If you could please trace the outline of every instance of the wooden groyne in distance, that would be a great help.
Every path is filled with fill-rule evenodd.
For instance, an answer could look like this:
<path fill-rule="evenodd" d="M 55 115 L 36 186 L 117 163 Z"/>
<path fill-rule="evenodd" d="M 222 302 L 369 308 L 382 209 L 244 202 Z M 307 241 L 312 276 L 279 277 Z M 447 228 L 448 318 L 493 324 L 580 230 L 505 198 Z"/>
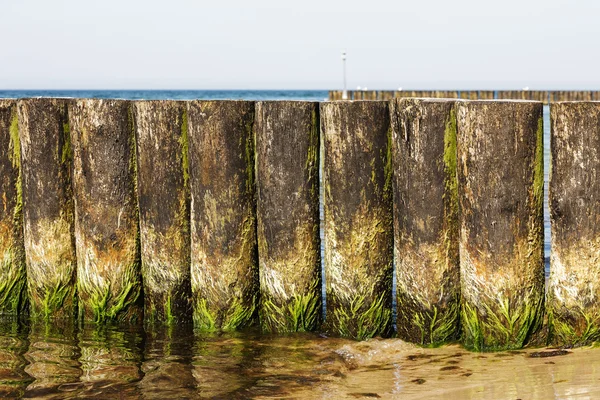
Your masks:
<path fill-rule="evenodd" d="M 21 173 L 20 167 L 21 163 L 17 109 L 17 100 L 0 100 L 0 241 L 0 315 L 18 316 L 23 314 L 27 310 L 26 277 L 26 267 L 23 236 Z"/>
<path fill-rule="evenodd" d="M 374 90 L 347 91 L 348 100 L 390 100 L 396 98 L 437 98 L 473 100 L 530 100 L 543 102 L 545 104 L 558 101 L 587 101 L 600 100 L 600 91 L 558 91 L 536 90 L 501 90 L 497 91 L 487 90 L 454 90 L 448 91 L 426 90 L 408 90 L 396 91 Z M 329 101 L 342 100 L 342 91 L 329 91 Z"/>
<path fill-rule="evenodd" d="M 77 258 L 77 284 L 79 303 L 79 312 L 83 319 L 103 322 L 112 320 L 125 321 L 140 321 L 142 317 L 142 290 L 136 185 L 136 168 L 134 126 L 130 102 L 121 100 L 94 100 L 87 99 L 72 101 L 69 106 L 69 118 L 74 162 L 73 189 L 76 208 L 75 231 Z"/>
<path fill-rule="evenodd" d="M 190 185 L 191 193 L 191 279 L 194 308 L 193 316 L 196 327 L 204 331 L 240 329 L 257 321 L 259 283 L 256 222 L 253 125 L 255 104 L 249 101 L 192 101 L 187 104 Z"/>
<path fill-rule="evenodd" d="M 321 130 L 324 137 L 325 156 L 324 161 L 325 253 L 326 311 L 325 329 L 336 334 L 362 339 L 378 335 L 386 336 L 391 333 L 392 274 L 393 260 L 391 138 L 388 102 L 375 102 L 338 102 L 321 104 Z"/>
<path fill-rule="evenodd" d="M 458 103 L 457 122 L 458 134 L 458 190 L 460 202 L 460 254 L 463 342 L 467 347 L 477 350 L 522 348 L 542 325 L 544 301 L 543 213 L 543 141 L 542 104 L 538 102 L 520 102 L 506 101 L 492 102 L 477 101 Z"/>
<path fill-rule="evenodd" d="M 455 101 L 430 99 L 398 99 L 391 103 L 391 108 L 394 187 L 394 256 L 396 261 L 397 291 L 397 324 L 398 336 L 405 340 L 423 345 L 438 345 L 458 339 L 459 327 L 460 289 L 458 213 L 456 111 Z"/>
<path fill-rule="evenodd" d="M 28 291 L 31 316 L 46 319 L 74 319 L 77 309 L 76 292 L 76 261 L 74 226 L 74 208 L 72 188 L 72 153 L 67 105 L 67 100 L 45 99 L 23 99 L 18 101 L 19 132 L 21 152 L 24 235 L 28 282 Z"/>
<path fill-rule="evenodd" d="M 584 345 L 600 339 L 600 209 L 600 182 L 598 178 L 600 171 L 600 103 L 581 102 L 577 103 L 556 103 L 551 105 L 552 138 L 551 142 L 552 160 L 550 183 L 550 203 L 552 234 L 551 270 L 548 292 L 548 303 L 551 343 L 558 345 Z"/>
<path fill-rule="evenodd" d="M 257 103 L 255 127 L 256 145 L 258 244 L 260 271 L 260 321 L 263 331 L 276 332 L 311 331 L 320 327 L 322 316 L 322 290 L 319 222 L 319 106 L 318 102 L 270 101 Z"/>
<path fill-rule="evenodd" d="M 141 269 L 144 287 L 145 303 L 145 321 L 175 323 L 189 319 L 191 306 L 189 299 L 191 295 L 190 264 L 190 213 L 189 176 L 188 169 L 187 110 L 184 102 L 166 101 L 138 101 L 133 103 L 133 108 L 136 126 L 138 171 L 137 175 L 140 219 L 141 249 Z"/>

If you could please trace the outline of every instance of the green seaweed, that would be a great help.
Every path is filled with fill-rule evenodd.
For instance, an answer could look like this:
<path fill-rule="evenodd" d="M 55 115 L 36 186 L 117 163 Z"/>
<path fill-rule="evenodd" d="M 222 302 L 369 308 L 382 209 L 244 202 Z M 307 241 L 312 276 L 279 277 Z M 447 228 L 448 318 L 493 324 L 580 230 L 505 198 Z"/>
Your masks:
<path fill-rule="evenodd" d="M 236 297 L 229 301 L 227 306 L 216 312 L 209 307 L 207 300 L 201 298 L 197 300 L 194 315 L 194 326 L 196 330 L 203 332 L 210 332 L 225 331 L 223 332 L 235 331 L 248 326 L 255 314 L 256 308 L 256 296 L 253 296 L 249 306 L 240 299 Z"/>
<path fill-rule="evenodd" d="M 58 284 L 57 286 L 51 288 L 47 288 L 41 302 L 41 308 L 39 311 L 34 301 L 31 304 L 31 313 L 32 317 L 40 317 L 47 321 L 49 321 L 56 314 L 57 310 L 60 310 L 68 299 L 70 300 L 71 304 L 75 304 L 76 300 L 76 294 L 74 286 L 69 284 L 65 285 Z M 75 310 L 73 307 L 73 316 L 65 316 L 68 317 L 75 317 Z"/>
<path fill-rule="evenodd" d="M 321 309 L 322 301 L 320 291 L 320 279 L 316 279 L 305 294 L 295 294 L 288 301 L 283 304 L 276 304 L 272 296 L 268 296 L 264 293 L 261 294 L 260 323 L 264 332 L 307 332 L 315 330 L 319 325 L 321 318 Z"/>
<path fill-rule="evenodd" d="M 457 166 L 457 129 L 456 112 L 453 106 L 446 121 L 444 140 L 444 166 L 446 179 L 445 180 L 445 191 L 444 196 L 449 196 L 451 200 L 453 214 L 457 214 L 458 202 L 458 189 Z"/>
<path fill-rule="evenodd" d="M 79 291 L 86 294 L 87 298 L 84 303 L 92 312 L 92 321 L 99 324 L 121 320 L 123 315 L 127 315 L 129 308 L 137 302 L 140 294 L 139 284 L 136 282 L 130 282 L 125 284 L 117 295 L 113 295 L 110 282 L 103 288 L 88 288 L 85 290 L 78 286 Z M 137 319 L 137 315 L 131 315 L 131 320 Z M 83 317 L 83 308 L 80 314 Z M 124 281 L 128 281 L 125 277 Z"/>
<path fill-rule="evenodd" d="M 164 308 L 165 319 L 164 322 L 168 325 L 173 325 L 176 321 L 175 317 L 172 312 L 172 296 L 170 295 L 165 296 L 167 297 Z"/>
<path fill-rule="evenodd" d="M 12 163 L 14 169 L 18 169 L 18 177 L 15 185 L 16 189 L 17 199 L 13 215 L 14 227 L 19 231 L 18 235 L 22 241 L 22 209 L 23 205 L 22 182 L 21 157 L 20 143 L 18 121 L 18 117 L 15 111 L 13 115 L 10 128 L 10 134 L 9 157 Z M 22 249 L 23 253 L 24 249 Z"/>
<path fill-rule="evenodd" d="M 8 152 L 9 159 L 12 163 L 13 168 L 20 168 L 21 160 L 21 154 L 19 132 L 18 117 L 16 112 L 13 112 L 11 119 L 11 122 L 9 130 L 10 139 L 9 146 L 9 154 Z"/>
<path fill-rule="evenodd" d="M 179 138 L 179 142 L 181 150 L 182 164 L 182 169 L 184 181 L 184 187 L 187 188 L 189 184 L 189 162 L 188 155 L 189 151 L 188 130 L 188 114 L 187 109 L 184 105 L 182 112 L 181 134 Z"/>
<path fill-rule="evenodd" d="M 386 147 L 384 151 L 383 163 L 384 167 L 384 180 L 383 195 L 384 201 L 392 204 L 393 196 L 393 147 L 392 140 L 393 130 L 390 124 L 390 127 L 387 132 L 387 143 Z"/>
<path fill-rule="evenodd" d="M 146 301 L 144 311 L 144 321 L 146 324 L 153 325 L 157 324 L 172 327 L 185 318 L 178 313 L 174 312 L 175 302 L 182 297 L 175 289 L 171 291 L 168 291 L 161 295 L 157 295 L 151 299 L 145 298 Z"/>
<path fill-rule="evenodd" d="M 23 239 L 22 232 L 22 208 L 23 204 L 22 191 L 22 182 L 21 159 L 18 117 L 16 111 L 13 109 L 9 131 L 10 140 L 8 156 L 14 169 L 18 171 L 17 179 L 15 183 L 16 201 L 13 213 L 12 230 L 8 237 L 10 242 L 1 255 L 1 269 L 5 274 L 0 285 L 0 314 L 9 314 L 20 315 L 26 311 L 28 305 L 26 293 L 26 282 L 27 282 Z"/>
<path fill-rule="evenodd" d="M 485 317 L 480 316 L 476 306 L 472 307 L 464 300 L 461 308 L 461 319 L 464 333 L 463 338 L 463 344 L 466 348 L 478 351 L 490 351 L 519 349 L 525 346 L 541 324 L 543 317 L 542 309 L 544 304 L 542 296 L 536 296 L 535 287 L 518 308 L 512 307 L 509 299 L 503 298 L 492 307 L 484 303 Z"/>
<path fill-rule="evenodd" d="M 209 332 L 213 332 L 217 330 L 216 320 L 216 316 L 210 310 L 206 299 L 201 298 L 197 300 L 196 305 L 194 312 L 193 318 L 194 322 L 194 327 L 200 331 Z"/>
<path fill-rule="evenodd" d="M 67 119 L 63 124 L 63 140 L 64 140 L 62 149 L 61 158 L 61 163 L 65 164 L 70 162 L 73 158 L 73 153 L 70 134 L 70 127 L 69 122 Z"/>
<path fill-rule="evenodd" d="M 246 173 L 246 178 L 245 183 L 246 189 L 246 193 L 252 196 L 253 200 L 255 195 L 255 133 L 253 129 L 254 123 L 254 115 L 252 114 L 244 123 L 244 129 L 245 135 L 241 135 L 240 140 L 244 141 L 243 145 L 245 153 Z M 252 204 L 256 204 L 254 200 Z"/>
<path fill-rule="evenodd" d="M 319 182 L 319 159 L 320 147 L 319 149 L 320 137 L 317 106 L 311 111 L 311 124 L 309 132 L 309 139 L 307 155 L 305 167 L 307 174 L 307 184 L 309 185 L 310 195 L 313 199 L 318 198 Z"/>
<path fill-rule="evenodd" d="M 15 248 L 9 248 L 4 254 L 2 261 L 2 271 L 7 271 L 7 275 L 5 275 L 0 283 L 0 315 L 21 315 L 27 308 L 26 285 L 26 275 L 24 262 L 20 261 L 20 257 L 15 256 Z"/>
<path fill-rule="evenodd" d="M 448 303 L 445 307 L 434 305 L 428 308 L 424 308 L 418 309 L 414 301 L 410 305 L 411 301 L 402 301 L 403 296 L 399 294 L 398 299 L 398 310 L 409 310 L 410 320 L 408 323 L 415 327 L 417 327 L 420 333 L 420 339 L 417 344 L 424 347 L 438 347 L 442 345 L 456 341 L 459 335 L 460 297 L 458 292 Z"/>
<path fill-rule="evenodd" d="M 556 315 L 557 313 L 551 309 L 548 312 L 549 344 L 555 344 L 563 346 L 582 346 L 594 343 L 600 341 L 600 312 L 597 311 L 587 312 L 579 307 L 575 310 L 570 310 L 564 314 Z"/>
<path fill-rule="evenodd" d="M 538 120 L 538 125 L 536 135 L 536 150 L 534 164 L 534 166 L 533 197 L 534 195 L 533 204 L 537 210 L 543 213 L 544 180 L 544 163 L 543 158 L 544 154 L 543 135 L 543 118 L 540 116 Z"/>
<path fill-rule="evenodd" d="M 374 337 L 378 335 L 384 335 L 388 332 L 391 319 L 391 308 L 388 307 L 388 293 L 383 293 L 369 304 L 367 296 L 359 295 L 353 298 L 350 302 L 349 307 L 334 307 L 332 315 L 327 317 L 333 319 L 333 325 L 336 329 L 336 333 L 343 337 L 350 337 L 359 340 L 363 340 Z M 328 299 L 333 297 L 329 294 Z"/>

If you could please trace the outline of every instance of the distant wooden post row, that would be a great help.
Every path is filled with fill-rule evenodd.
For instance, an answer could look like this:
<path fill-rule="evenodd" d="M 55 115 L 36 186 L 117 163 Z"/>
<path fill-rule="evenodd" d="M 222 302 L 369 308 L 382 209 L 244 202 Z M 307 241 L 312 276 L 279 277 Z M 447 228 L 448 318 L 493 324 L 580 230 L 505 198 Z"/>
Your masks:
<path fill-rule="evenodd" d="M 397 91 L 383 90 L 358 90 L 354 91 L 347 91 L 348 100 L 390 100 L 396 98 L 434 98 L 476 100 L 492 100 L 496 99 L 513 100 L 528 100 L 539 101 L 545 104 L 562 101 L 595 101 L 600 100 L 600 91 L 581 90 L 569 91 L 522 90 L 451 90 L 447 91 L 431 90 L 401 90 Z M 329 91 L 329 101 L 342 100 L 342 90 Z"/>

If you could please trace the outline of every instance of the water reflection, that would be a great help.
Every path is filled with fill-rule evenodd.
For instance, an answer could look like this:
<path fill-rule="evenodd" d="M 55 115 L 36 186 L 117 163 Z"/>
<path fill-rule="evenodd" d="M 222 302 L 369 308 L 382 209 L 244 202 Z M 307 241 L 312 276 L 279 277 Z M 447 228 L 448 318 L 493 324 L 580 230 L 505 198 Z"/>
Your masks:
<path fill-rule="evenodd" d="M 70 392 L 76 389 L 72 382 L 78 382 L 82 372 L 78 359 L 80 355 L 76 341 L 77 335 L 75 323 L 35 323 L 30 326 L 28 351 L 24 356 L 29 363 L 23 370 L 36 380 L 26 387 L 26 398 L 55 399 L 63 398 Z"/>
<path fill-rule="evenodd" d="M 253 386 L 260 368 L 260 354 L 262 350 L 259 346 L 251 346 L 252 335 L 235 334 L 226 336 L 208 335 L 200 335 L 196 337 L 195 345 L 193 351 L 194 356 L 192 361 L 194 377 L 197 385 L 199 398 L 209 398 L 240 399 L 249 397 L 249 389 Z"/>
<path fill-rule="evenodd" d="M 154 326 L 146 335 L 144 354 L 144 361 L 141 368 L 144 376 L 138 385 L 144 399 L 189 399 L 196 398 L 196 381 L 192 372 L 192 350 L 194 346 L 194 337 L 191 325 L 186 325 L 177 327 L 159 326 Z"/>
<path fill-rule="evenodd" d="M 24 325 L 13 320 L 0 323 L 0 398 L 35 398 L 44 399 L 85 398 L 162 399 L 167 398 L 264 399 L 287 398 L 391 398 L 416 399 L 436 397 L 469 399 L 508 398 L 548 399 L 555 398 L 600 398 L 600 349 L 589 347 L 569 350 L 537 349 L 496 353 L 470 353 L 457 345 L 433 349 L 423 349 L 396 339 L 375 339 L 363 342 L 321 337 L 316 334 L 298 334 L 279 336 L 267 336 L 252 332 L 206 336 L 193 333 L 191 325 L 174 328 L 108 327 L 100 329 L 93 326 L 80 327 L 42 324 Z"/>
<path fill-rule="evenodd" d="M 25 371 L 28 362 L 24 356 L 28 348 L 27 332 L 17 319 L 0 318 L 0 398 L 11 398 L 22 397 L 28 384 L 33 380 Z"/>
<path fill-rule="evenodd" d="M 140 397 L 136 383 L 143 377 L 141 369 L 143 336 L 140 328 L 136 326 L 131 327 L 125 326 L 120 327 L 110 326 L 101 327 L 90 325 L 78 333 L 78 344 L 80 351 L 81 376 L 82 390 L 86 397 L 132 399 Z"/>

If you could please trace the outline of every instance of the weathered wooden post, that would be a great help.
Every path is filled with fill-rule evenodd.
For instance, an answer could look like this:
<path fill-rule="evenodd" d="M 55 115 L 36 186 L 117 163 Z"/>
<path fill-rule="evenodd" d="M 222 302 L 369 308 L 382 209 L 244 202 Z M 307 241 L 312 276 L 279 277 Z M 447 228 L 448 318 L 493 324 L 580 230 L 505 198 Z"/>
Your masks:
<path fill-rule="evenodd" d="M 254 119 L 254 102 L 242 101 L 193 101 L 188 104 L 188 129 L 191 199 L 191 273 L 194 308 L 193 316 L 196 328 L 206 331 L 239 329 L 256 322 L 259 290 L 255 206 L 254 155 L 253 125 Z"/>
<path fill-rule="evenodd" d="M 136 174 L 135 141 L 132 110 L 128 101 L 87 99 L 73 101 L 69 106 L 69 116 L 74 163 L 73 189 L 76 209 L 75 226 L 79 312 L 82 319 L 98 322 L 114 320 L 133 322 L 142 320 L 140 259 L 137 203 L 135 178 Z"/>
<path fill-rule="evenodd" d="M 283 332 L 314 330 L 320 325 L 322 309 L 320 240 L 319 229 L 319 126 L 318 102 L 279 101 L 256 103 L 256 157 L 258 240 L 261 300 L 260 321 L 263 330 Z"/>
<path fill-rule="evenodd" d="M 0 100 L 0 315 L 21 315 L 27 310 L 26 287 L 26 269 L 23 236 L 22 213 L 21 166 L 21 159 L 19 139 L 19 131 L 16 100 Z"/>
<path fill-rule="evenodd" d="M 560 102 L 551 104 L 551 150 L 550 201 L 552 236 L 551 266 L 548 293 L 548 305 L 551 342 L 557 345 L 582 345 L 600 340 L 600 182 L 598 178 L 600 171 L 600 103 L 590 102 Z"/>
<path fill-rule="evenodd" d="M 526 344 L 541 325 L 544 301 L 543 214 L 543 144 L 542 103 L 527 101 L 475 101 L 458 103 L 457 121 L 458 133 L 458 175 L 460 210 L 460 255 L 463 341 L 466 347 L 478 350 L 519 348 Z"/>
<path fill-rule="evenodd" d="M 423 345 L 439 345 L 458 338 L 459 328 L 460 288 L 458 211 L 456 118 L 455 101 L 436 99 L 402 99 L 391 103 L 391 110 L 394 181 L 394 251 L 396 263 L 397 287 L 397 324 L 398 336 L 404 340 Z"/>
<path fill-rule="evenodd" d="M 138 101 L 133 104 L 137 137 L 138 189 L 141 243 L 141 269 L 144 286 L 145 314 L 145 322 L 163 322 L 171 324 L 191 318 L 190 245 L 189 215 L 189 188 L 187 126 L 187 110 L 184 102 L 166 101 Z"/>
<path fill-rule="evenodd" d="M 321 130 L 324 136 L 325 155 L 324 166 L 325 246 L 326 316 L 325 325 L 328 332 L 361 339 L 379 335 L 385 336 L 391 332 L 391 319 L 393 244 L 391 138 L 388 103 L 375 101 L 321 103 Z"/>
<path fill-rule="evenodd" d="M 47 319 L 71 319 L 75 317 L 77 309 L 76 292 L 76 261 L 74 227 L 74 209 L 72 187 L 72 154 L 67 106 L 67 100 L 40 98 L 19 100 L 18 105 L 22 166 L 22 177 L 25 251 L 27 264 L 28 290 L 31 317 Z"/>

